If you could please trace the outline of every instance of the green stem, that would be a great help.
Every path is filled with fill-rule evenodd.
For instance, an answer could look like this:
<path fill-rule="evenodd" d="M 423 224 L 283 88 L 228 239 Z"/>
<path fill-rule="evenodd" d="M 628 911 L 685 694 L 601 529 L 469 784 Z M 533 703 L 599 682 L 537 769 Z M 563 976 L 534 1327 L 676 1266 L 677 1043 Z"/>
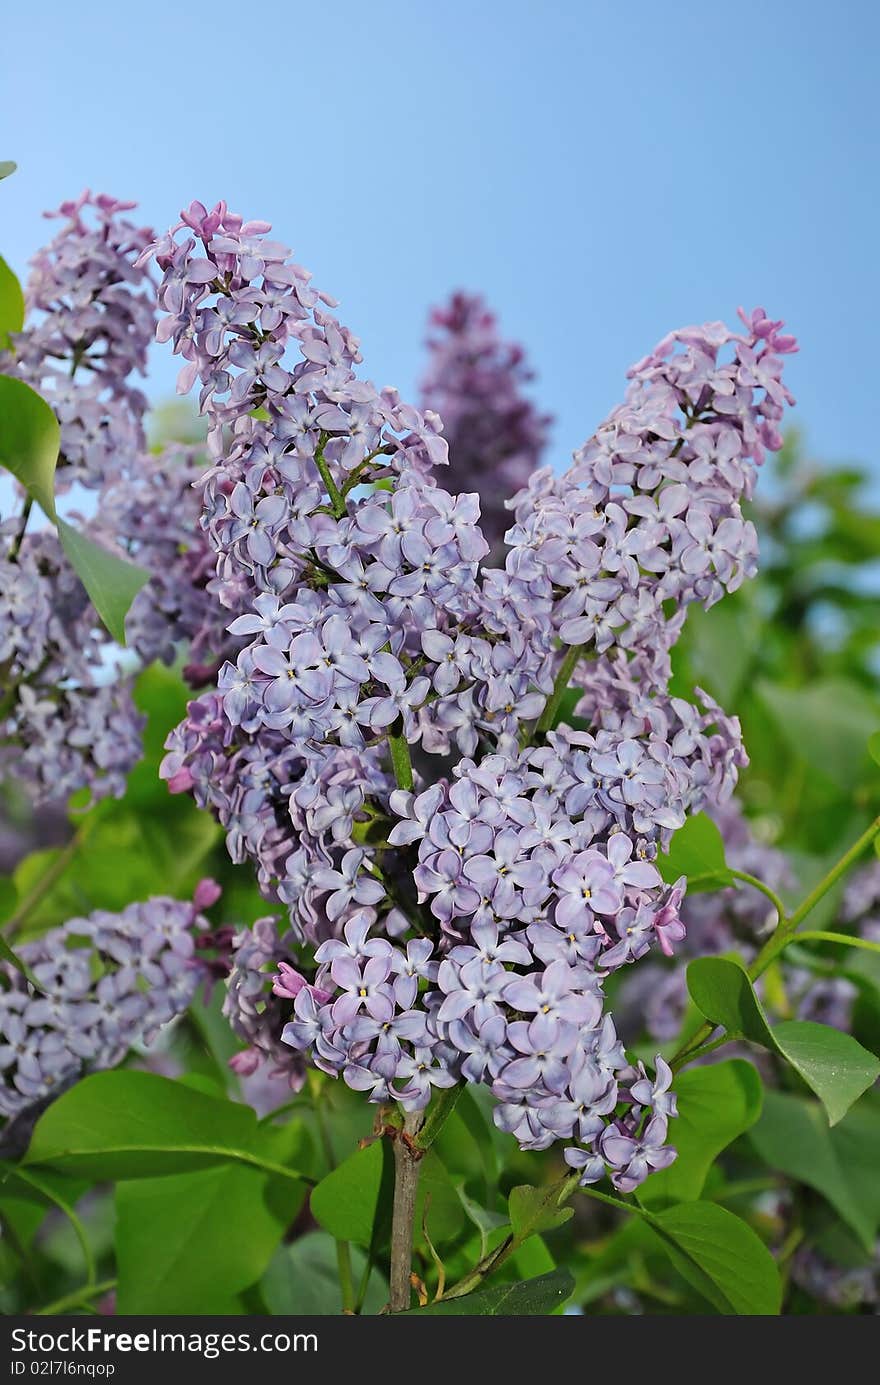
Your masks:
<path fill-rule="evenodd" d="M 554 687 L 541 715 L 532 729 L 527 732 L 524 742 L 524 747 L 530 744 L 535 735 L 545 732 L 553 727 L 562 698 L 568 687 L 575 668 L 584 652 L 584 646 L 571 646 L 567 651 L 554 683 Z"/>
<path fill-rule="evenodd" d="M 50 1304 L 35 1310 L 35 1315 L 48 1316 L 61 1314 L 72 1308 L 87 1306 L 91 1300 L 115 1289 L 117 1283 L 116 1279 L 109 1279 L 98 1283 L 83 1286 Z"/>
<path fill-rule="evenodd" d="M 414 785 L 414 778 L 412 764 L 408 745 L 403 734 L 392 734 L 389 729 L 388 739 L 394 775 L 398 788 L 412 792 Z"/>
<path fill-rule="evenodd" d="M 670 1066 L 675 1074 L 681 1067 L 695 1061 L 727 1043 L 729 1037 L 725 1034 L 714 1039 L 709 1039 L 692 1048 L 688 1048 L 685 1054 L 681 1057 L 677 1056 L 670 1061 Z M 702 1027 L 708 1029 L 710 1034 L 714 1031 L 715 1026 L 707 1026 Z M 697 1033 L 703 1033 L 702 1029 Z"/>
<path fill-rule="evenodd" d="M 747 872 L 731 869 L 730 874 L 737 880 L 750 885 L 761 892 L 773 905 L 777 915 L 777 926 L 786 919 L 785 908 L 779 896 L 764 882 Z"/>
<path fill-rule="evenodd" d="M 9 552 L 8 562 L 16 562 L 22 544 L 34 503 L 32 497 L 29 493 L 25 500 L 18 529 Z"/>
<path fill-rule="evenodd" d="M 335 518 L 341 518 L 346 512 L 346 503 L 333 478 L 328 465 L 324 457 L 324 449 L 327 439 L 325 435 L 322 439 L 314 457 L 314 460 L 330 500 L 333 512 Z"/>
<path fill-rule="evenodd" d="M 783 920 L 762 948 L 749 969 L 749 977 L 753 981 L 759 978 L 792 938 L 800 924 L 821 900 L 846 873 L 880 832 L 880 817 L 877 817 L 866 830 L 814 888 L 788 918 Z"/>
<path fill-rule="evenodd" d="M 12 938 L 26 921 L 33 908 L 39 904 L 66 871 L 90 832 L 94 819 L 90 817 L 84 821 L 66 844 L 48 869 L 44 872 L 13 914 L 0 929 L 0 933 Z"/>
<path fill-rule="evenodd" d="M 368 1252 L 364 1268 L 356 1297 L 354 1308 L 355 1315 L 360 1315 L 362 1311 L 368 1289 L 373 1267 L 373 1257 L 372 1248 Z"/>
<path fill-rule="evenodd" d="M 355 1299 L 350 1248 L 348 1241 L 336 1239 L 336 1253 L 341 1292 L 343 1314 L 355 1313 Z M 310 1074 L 309 1087 L 321 1142 L 331 1172 L 336 1166 L 330 1133 L 321 1101 L 321 1084 L 317 1074 Z"/>
<path fill-rule="evenodd" d="M 880 833 L 880 818 L 878 816 L 788 917 L 781 913 L 777 927 L 765 943 L 748 969 L 749 978 L 754 984 L 788 945 L 806 935 L 797 934 L 798 926 L 842 877 Z M 703 1052 L 708 1051 L 709 1040 L 713 1049 L 728 1041 L 727 1035 L 716 1041 L 711 1041 L 718 1025 L 707 1022 L 701 1026 L 687 1043 L 683 1045 L 670 1061 L 673 1071 L 677 1071 Z"/>
<path fill-rule="evenodd" d="M 861 937 L 822 930 L 806 930 L 797 934 L 796 938 L 789 939 L 789 943 L 799 943 L 803 941 L 819 941 L 848 946 L 870 951 L 880 954 L 880 943 L 870 941 Z"/>

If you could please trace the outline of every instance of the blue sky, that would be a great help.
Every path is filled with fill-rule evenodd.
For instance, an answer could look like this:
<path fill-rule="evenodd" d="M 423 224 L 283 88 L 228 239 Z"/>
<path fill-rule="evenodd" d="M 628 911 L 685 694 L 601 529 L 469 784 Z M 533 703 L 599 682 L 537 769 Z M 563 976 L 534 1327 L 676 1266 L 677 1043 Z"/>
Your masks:
<path fill-rule="evenodd" d="M 738 303 L 759 304 L 787 320 L 803 344 L 789 371 L 801 425 L 816 456 L 878 463 L 873 360 L 878 317 L 876 60 L 880 23 L 874 0 L 739 0 L 735 6 L 695 1 L 469 0 L 338 0 L 180 5 L 46 1 L 8 9 L 2 21 L 0 156 L 17 159 L 20 171 L 0 189 L 0 251 L 19 271 L 48 230 L 39 213 L 86 186 L 139 200 L 144 220 L 164 229 L 191 198 L 226 201 L 249 217 L 266 218 L 341 305 L 340 314 L 362 339 L 367 373 L 412 398 L 423 366 L 422 342 L 427 307 L 456 286 L 485 292 L 510 336 L 524 341 L 537 372 L 539 400 L 557 417 L 552 458 L 561 464 L 619 397 L 626 367 L 674 325 L 733 315 Z M 172 390 L 176 368 L 164 351 L 156 359 L 150 392 L 160 398 Z"/>

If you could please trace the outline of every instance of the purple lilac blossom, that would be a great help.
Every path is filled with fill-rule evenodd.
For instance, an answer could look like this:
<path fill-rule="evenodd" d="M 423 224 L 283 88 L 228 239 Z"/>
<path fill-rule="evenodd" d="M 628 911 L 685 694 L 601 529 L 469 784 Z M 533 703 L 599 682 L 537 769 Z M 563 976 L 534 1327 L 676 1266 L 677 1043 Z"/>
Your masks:
<path fill-rule="evenodd" d="M 133 705 L 131 678 L 113 678 L 104 661 L 105 640 L 99 632 L 96 614 L 84 589 L 62 551 L 54 530 L 46 529 L 24 534 L 16 550 L 19 521 L 0 522 L 0 546 L 11 544 L 11 556 L 0 562 L 0 706 L 0 774 L 14 777 L 35 801 L 62 801 L 79 789 L 88 788 L 93 799 L 123 793 L 127 774 L 141 756 L 141 732 L 144 720 Z"/>
<path fill-rule="evenodd" d="M 715 324 L 674 334 L 635 370 L 628 396 L 561 479 L 541 471 L 516 498 L 504 569 L 488 568 L 476 494 L 452 495 L 434 477 L 447 460 L 441 420 L 358 377 L 359 344 L 264 224 L 195 202 L 150 250 L 162 272 L 160 334 L 184 360 L 179 389 L 199 384 L 212 467 L 205 479 L 203 525 L 216 554 L 218 592 L 228 586 L 242 610 L 229 629 L 245 643 L 169 738 L 162 772 L 173 791 L 189 791 L 223 822 L 232 858 L 252 861 L 266 898 L 287 905 L 290 928 L 275 990 L 293 1009 L 280 1037 L 291 1049 L 373 1099 L 423 1109 L 434 1089 L 465 1079 L 488 1082 L 498 1102 L 495 1120 L 529 1149 L 570 1141 L 566 1156 L 587 1182 L 608 1174 L 625 1191 L 673 1157 L 665 1138 L 674 1107 L 662 1059 L 653 1078 L 629 1064 L 603 997 L 605 976 L 657 946 L 669 955 L 682 939 L 682 883 L 664 885 L 654 859 L 689 813 L 729 796 L 744 758 L 738 724 L 700 692 L 696 705 L 669 694 L 669 653 L 690 600 L 710 604 L 754 571 L 754 534 L 738 509 L 765 448 L 779 446 L 782 358 L 795 344 L 758 309 L 738 336 Z M 585 729 L 536 726 L 572 643 Z M 420 747 L 413 789 L 398 785 L 389 742 Z M 275 951 L 270 934 L 254 947 Z"/>
<path fill-rule="evenodd" d="M 526 485 L 545 451 L 551 418 L 541 415 L 523 389 L 533 378 L 521 346 L 501 340 L 495 316 L 481 297 L 457 292 L 441 307 L 434 308 L 430 314 L 429 363 L 422 385 L 421 411 L 433 411 L 440 415 L 449 449 L 448 489 L 455 492 L 478 490 L 480 497 L 482 531 L 493 552 L 498 552 L 511 519 L 504 502 Z"/>
<path fill-rule="evenodd" d="M 12 334 L 10 352 L 0 354 L 0 370 L 25 380 L 51 404 L 62 430 L 55 490 L 63 491 L 76 482 L 95 489 L 128 465 L 146 446 L 142 422 L 148 401 L 129 377 L 145 374 L 148 347 L 155 331 L 154 291 L 148 275 L 134 263 L 152 237 L 150 229 L 137 227 L 123 215 L 137 204 L 87 192 L 45 216 L 62 219 L 62 227 L 51 243 L 34 258 L 26 290 L 27 321 L 21 333 Z"/>
<path fill-rule="evenodd" d="M 75 918 L 16 950 L 41 986 L 39 992 L 10 964 L 0 963 L 4 986 L 0 991 L 0 1114 L 11 1118 L 59 1094 L 86 1073 L 116 1066 L 135 1042 L 150 1042 L 159 1029 L 187 1009 L 206 973 L 196 954 L 195 936 L 210 926 L 198 908 L 211 897 L 202 890 L 192 903 L 159 896 L 128 906 L 118 914 L 98 910 L 84 918 Z"/>
<path fill-rule="evenodd" d="M 154 289 L 147 271 L 134 264 L 153 235 L 125 218 L 133 204 L 86 193 L 58 210 L 64 225 L 49 246 L 35 257 L 27 289 L 27 321 L 0 357 L 0 369 L 40 389 L 55 411 L 62 431 L 55 490 L 63 494 L 76 483 L 98 492 L 97 510 L 87 529 L 102 546 L 135 559 L 153 573 L 153 580 L 138 594 L 127 620 L 128 642 L 145 664 L 158 657 L 172 663 L 181 642 L 189 643 L 188 677 L 196 687 L 214 680 L 219 664 L 242 644 L 225 629 L 241 609 L 230 582 L 224 585 L 225 606 L 215 591 L 215 555 L 201 527 L 201 493 L 194 487 L 204 467 L 195 452 L 169 445 L 158 457 L 147 450 L 143 422 L 146 400 L 131 378 L 144 372 L 148 345 L 155 331 Z M 64 802 L 72 791 L 88 787 L 93 798 L 122 793 L 127 773 L 141 755 L 141 721 L 132 702 L 130 677 L 119 676 L 108 657 L 109 643 L 52 530 L 28 530 L 29 508 L 18 517 L 0 521 L 0 664 L 4 672 L 0 689 L 0 770 L 16 773 L 36 802 Z"/>

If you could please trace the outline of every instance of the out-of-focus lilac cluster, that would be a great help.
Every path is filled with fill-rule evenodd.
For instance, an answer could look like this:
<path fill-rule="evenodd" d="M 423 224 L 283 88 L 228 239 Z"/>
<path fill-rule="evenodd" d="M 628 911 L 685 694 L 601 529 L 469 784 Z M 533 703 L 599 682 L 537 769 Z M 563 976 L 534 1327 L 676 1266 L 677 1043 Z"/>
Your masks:
<path fill-rule="evenodd" d="M 46 529 L 19 535 L 19 521 L 0 522 L 0 546 L 12 556 L 0 560 L 0 774 L 11 776 L 37 800 L 63 800 L 86 785 L 94 798 L 123 793 L 127 773 L 140 756 L 142 719 L 132 701 L 130 679 L 112 679 L 101 657 L 104 645 L 89 598 L 63 553 L 54 530 Z"/>
<path fill-rule="evenodd" d="M 145 663 L 157 658 L 172 661 L 178 641 L 189 641 L 192 679 L 200 686 L 215 677 L 218 658 L 238 646 L 223 629 L 231 617 L 210 589 L 215 557 L 200 527 L 201 496 L 193 487 L 203 467 L 194 453 L 171 446 L 158 456 L 148 452 L 143 428 L 146 400 L 131 378 L 144 372 L 148 346 L 155 332 L 155 292 L 147 271 L 134 264 L 153 234 L 125 217 L 133 204 L 87 193 L 58 209 L 65 224 L 48 247 L 34 258 L 27 287 L 27 322 L 0 357 L 0 369 L 40 390 L 56 413 L 62 434 L 55 489 L 61 494 L 77 484 L 97 493 L 96 509 L 87 528 L 101 545 L 135 559 L 155 575 L 136 599 L 128 619 L 129 642 Z M 123 792 L 126 774 L 141 755 L 141 721 L 132 702 L 130 678 L 119 677 L 107 657 L 107 638 L 52 529 L 33 529 L 34 514 L 22 499 L 22 514 L 0 522 L 0 769 L 15 772 L 37 801 L 64 801 L 71 792 L 87 786 L 94 797 Z"/>
<path fill-rule="evenodd" d="M 799 1018 L 829 1024 L 846 1032 L 852 1032 L 854 1006 L 858 997 L 858 986 L 844 977 L 820 977 L 802 968 L 791 966 L 786 977 L 787 987 L 796 1005 Z M 876 860 L 854 872 L 844 892 L 837 920 L 847 932 L 854 933 L 869 942 L 880 943 L 880 862 Z"/>
<path fill-rule="evenodd" d="M 212 683 L 225 658 L 236 653 L 241 642 L 228 634 L 226 627 L 240 608 L 224 606 L 216 593 L 215 555 L 201 528 L 202 493 L 201 482 L 206 460 L 198 448 L 169 443 L 158 453 L 146 452 L 138 458 L 136 466 L 105 486 L 101 494 L 100 525 L 108 545 L 115 546 L 152 573 L 151 579 L 136 596 L 126 618 L 126 641 L 145 665 L 157 660 L 172 664 L 182 647 L 189 655 L 183 674 L 193 688 Z M 224 586 L 224 596 L 229 600 L 231 588 Z"/>
<path fill-rule="evenodd" d="M 59 493 L 76 482 L 97 489 L 145 450 L 143 420 L 147 401 L 130 377 L 145 374 L 147 350 L 155 329 L 155 303 L 149 280 L 133 263 L 153 234 L 146 228 L 138 228 L 124 214 L 137 204 L 85 193 L 46 216 L 65 221 L 57 236 L 33 259 L 26 294 L 27 319 L 24 331 L 13 336 L 13 352 L 3 360 L 2 370 L 26 381 L 51 404 L 62 430 L 56 485 Z"/>
<path fill-rule="evenodd" d="M 246 1078 L 258 1073 L 265 1078 L 285 1080 L 290 1088 L 298 1091 L 304 1082 L 306 1068 L 303 1056 L 281 1041 L 289 1007 L 273 987 L 274 975 L 289 959 L 289 942 L 279 936 L 274 919 L 268 917 L 257 921 L 248 929 L 241 930 L 233 939 L 232 963 L 222 1010 L 235 1033 L 247 1046 L 229 1062 L 234 1071 Z"/>
<path fill-rule="evenodd" d="M 500 554 L 503 536 L 511 521 L 505 501 L 527 484 L 546 447 L 551 418 L 541 415 L 524 389 L 533 378 L 521 346 L 501 340 L 495 316 L 481 297 L 458 292 L 430 314 L 429 363 L 422 385 L 421 409 L 439 413 L 449 449 L 449 471 L 445 478 L 448 489 L 455 493 L 477 490 L 480 496 L 481 528 L 493 554 Z"/>
<path fill-rule="evenodd" d="M 195 934 L 210 927 L 199 911 L 215 900 L 220 891 L 208 880 L 198 887 L 193 903 L 159 896 L 131 905 L 116 915 L 102 910 L 74 919 L 16 950 L 39 984 L 39 992 L 12 965 L 0 962 L 0 1114 L 11 1118 L 59 1094 L 86 1073 L 117 1065 L 134 1043 L 151 1040 L 160 1028 L 188 1008 L 205 973 L 195 950 Z"/>
<path fill-rule="evenodd" d="M 837 1263 L 815 1246 L 808 1244 L 799 1247 L 792 1258 L 791 1269 L 792 1279 L 801 1289 L 833 1310 L 842 1311 L 859 1310 L 876 1314 L 880 1309 L 880 1242 L 871 1257 L 849 1266 Z"/>
<path fill-rule="evenodd" d="M 205 518 L 220 581 L 244 607 L 230 631 L 247 642 L 170 738 L 163 773 L 174 791 L 190 791 L 223 822 L 233 858 L 253 861 L 265 894 L 288 905 L 292 944 L 314 946 L 314 964 L 281 960 L 274 993 L 293 1011 L 282 1037 L 295 1050 L 376 1100 L 424 1108 L 433 1088 L 462 1080 L 488 1083 L 499 1100 L 496 1119 L 530 1149 L 571 1140 L 565 1156 L 587 1182 L 607 1172 L 626 1191 L 673 1157 L 665 1142 L 674 1100 L 662 1059 L 654 1076 L 630 1067 L 602 999 L 604 976 L 658 944 L 668 953 L 682 936 L 680 884 L 664 885 L 653 858 L 690 811 L 729 794 L 744 758 L 737 725 L 701 694 L 699 706 L 668 696 L 668 652 L 689 601 L 713 602 L 754 568 L 754 535 L 738 510 L 765 447 L 779 445 L 782 355 L 795 345 L 758 310 L 739 337 L 716 324 L 675 334 L 637 368 L 628 397 L 560 479 L 545 471 L 518 494 L 505 568 L 488 570 L 477 495 L 442 490 L 432 472 L 447 460 L 440 419 L 357 377 L 358 344 L 263 224 L 196 203 L 150 250 L 162 272 L 160 333 L 184 359 L 180 389 L 198 382 L 214 465 L 205 482 Z M 550 711 L 574 674 L 588 730 L 553 727 Z M 235 1006 L 249 989 L 250 955 L 274 956 L 278 939 L 248 936 Z"/>
<path fill-rule="evenodd" d="M 617 1008 L 623 1034 L 629 1038 L 643 1032 L 656 1042 L 669 1042 L 679 1035 L 688 1004 L 686 967 L 690 958 L 736 951 L 748 960 L 757 952 L 763 937 L 776 924 L 775 910 L 765 895 L 745 882 L 723 890 L 687 895 L 680 913 L 687 932 L 673 966 L 649 962 L 624 981 L 617 994 Z M 722 834 L 727 863 L 732 868 L 756 878 L 783 897 L 795 883 L 785 852 L 758 839 L 736 800 L 721 803 L 709 801 L 708 810 Z M 850 1032 L 858 987 L 845 977 L 824 977 L 793 962 L 787 952 L 782 959 L 782 978 L 789 1004 L 798 1018 L 826 1024 Z M 854 872 L 844 894 L 838 916 L 839 924 L 869 941 L 880 942 L 880 863 L 875 862 Z"/>
<path fill-rule="evenodd" d="M 745 883 L 718 891 L 688 894 L 680 913 L 687 932 L 673 966 L 650 961 L 622 983 L 617 1000 L 623 1032 L 630 1038 L 643 1031 L 658 1042 L 669 1042 L 679 1034 L 688 1004 L 686 965 L 693 957 L 737 951 L 748 958 L 754 953 L 763 933 L 775 923 L 775 911 L 765 895 Z M 718 826 L 724 841 L 725 857 L 730 867 L 758 878 L 778 894 L 786 891 L 794 882 L 784 853 L 758 840 L 738 801 L 710 795 L 704 809 Z"/>

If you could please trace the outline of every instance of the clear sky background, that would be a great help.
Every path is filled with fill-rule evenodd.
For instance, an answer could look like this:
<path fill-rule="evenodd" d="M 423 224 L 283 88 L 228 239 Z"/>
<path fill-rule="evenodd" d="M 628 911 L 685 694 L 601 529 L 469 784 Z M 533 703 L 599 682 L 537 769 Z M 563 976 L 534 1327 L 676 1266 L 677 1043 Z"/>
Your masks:
<path fill-rule="evenodd" d="M 877 442 L 878 222 L 878 14 L 877 0 L 651 0 L 441 0 L 251 0 L 213 0 L 208 4 L 44 0 L 5 8 L 0 43 L 0 158 L 16 158 L 20 171 L 0 188 L 0 250 L 19 271 L 50 228 L 39 213 L 87 187 L 140 201 L 143 220 L 164 229 L 190 199 L 225 200 L 248 217 L 266 218 L 340 304 L 340 314 L 362 339 L 367 374 L 413 398 L 424 361 L 421 345 L 428 306 L 458 286 L 485 293 L 509 336 L 524 342 L 538 375 L 537 396 L 556 417 L 552 459 L 560 465 L 620 396 L 626 368 L 672 326 L 732 315 L 741 301 L 785 318 L 803 343 L 788 377 L 800 401 L 796 417 L 817 457 L 880 464 Z M 177 368 L 164 350 L 157 355 L 149 392 L 159 399 L 171 392 Z"/>

